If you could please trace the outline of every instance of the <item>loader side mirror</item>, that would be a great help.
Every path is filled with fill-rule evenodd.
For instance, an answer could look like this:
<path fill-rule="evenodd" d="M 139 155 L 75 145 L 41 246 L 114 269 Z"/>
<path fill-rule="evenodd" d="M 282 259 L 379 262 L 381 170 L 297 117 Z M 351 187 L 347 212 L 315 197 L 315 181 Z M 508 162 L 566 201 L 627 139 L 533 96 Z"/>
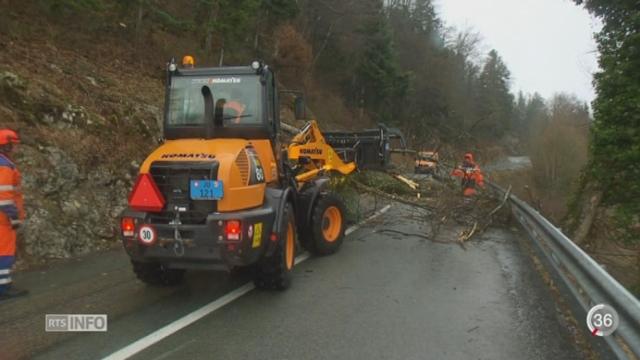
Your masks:
<path fill-rule="evenodd" d="M 301 96 L 296 96 L 294 103 L 294 109 L 296 120 L 306 120 L 306 106 L 304 98 Z"/>

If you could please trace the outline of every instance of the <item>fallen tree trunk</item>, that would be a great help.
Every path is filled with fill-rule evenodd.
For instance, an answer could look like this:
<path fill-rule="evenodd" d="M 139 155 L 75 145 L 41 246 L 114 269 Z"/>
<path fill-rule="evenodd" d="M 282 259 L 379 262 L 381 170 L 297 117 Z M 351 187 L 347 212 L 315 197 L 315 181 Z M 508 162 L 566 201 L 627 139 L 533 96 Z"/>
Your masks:
<path fill-rule="evenodd" d="M 397 174 L 392 174 L 393 177 L 400 181 L 404 183 L 412 189 L 415 190 L 417 190 L 419 186 L 419 184 L 401 175 Z"/>
<path fill-rule="evenodd" d="M 377 189 L 373 188 L 354 180 L 352 180 L 356 187 L 363 191 L 371 193 L 388 199 L 409 205 L 431 211 L 435 211 L 435 208 L 426 204 L 406 199 L 400 196 L 395 195 L 387 193 Z"/>
<path fill-rule="evenodd" d="M 585 214 L 584 219 L 579 225 L 573 237 L 573 241 L 577 244 L 583 243 L 587 237 L 590 231 L 596 215 L 599 206 L 602 198 L 602 193 L 598 192 L 590 198 L 590 200 L 585 210 Z"/>

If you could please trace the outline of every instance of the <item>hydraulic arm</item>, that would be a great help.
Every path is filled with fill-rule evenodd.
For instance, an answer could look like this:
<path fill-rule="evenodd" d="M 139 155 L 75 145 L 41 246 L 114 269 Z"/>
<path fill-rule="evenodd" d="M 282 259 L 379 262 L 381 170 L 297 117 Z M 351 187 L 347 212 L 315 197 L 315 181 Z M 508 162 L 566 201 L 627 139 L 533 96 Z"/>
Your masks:
<path fill-rule="evenodd" d="M 307 182 L 324 173 L 332 171 L 336 171 L 344 175 L 348 175 L 356 169 L 356 165 L 354 162 L 344 163 L 333 148 L 327 143 L 318 126 L 317 122 L 314 120 L 307 123 L 298 134 L 294 136 L 288 148 L 288 155 L 290 160 L 299 164 L 305 170 L 296 176 L 297 182 Z"/>

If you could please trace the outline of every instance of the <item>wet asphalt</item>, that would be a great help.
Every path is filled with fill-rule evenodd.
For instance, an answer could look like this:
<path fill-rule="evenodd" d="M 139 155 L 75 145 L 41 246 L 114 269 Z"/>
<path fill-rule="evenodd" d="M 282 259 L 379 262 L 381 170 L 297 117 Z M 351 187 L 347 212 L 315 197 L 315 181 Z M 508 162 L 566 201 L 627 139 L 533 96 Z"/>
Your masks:
<path fill-rule="evenodd" d="M 296 267 L 292 287 L 286 292 L 253 291 L 137 354 L 134 359 L 578 359 L 582 354 L 575 347 L 550 292 L 533 266 L 527 252 L 518 244 L 524 235 L 514 229 L 492 229 L 467 245 L 466 250 L 455 244 L 434 243 L 421 237 L 401 235 L 380 231 L 390 229 L 413 234 L 426 234 L 424 222 L 408 207 L 394 205 L 390 211 L 348 236 L 340 251 L 333 256 L 312 258 Z M 215 274 L 204 272 L 188 273 L 186 285 L 169 289 L 150 288 L 136 280 L 122 251 L 116 250 L 52 266 L 46 270 L 16 275 L 19 284 L 32 290 L 28 297 L 0 305 L 0 359 L 38 358 L 43 359 L 83 359 L 104 357 L 224 295 L 248 281 L 240 275 Z M 105 333 L 45 333 L 44 316 L 53 313 L 104 313 L 109 315 L 109 331 Z M 450 229 L 448 237 L 454 237 L 456 229 Z"/>

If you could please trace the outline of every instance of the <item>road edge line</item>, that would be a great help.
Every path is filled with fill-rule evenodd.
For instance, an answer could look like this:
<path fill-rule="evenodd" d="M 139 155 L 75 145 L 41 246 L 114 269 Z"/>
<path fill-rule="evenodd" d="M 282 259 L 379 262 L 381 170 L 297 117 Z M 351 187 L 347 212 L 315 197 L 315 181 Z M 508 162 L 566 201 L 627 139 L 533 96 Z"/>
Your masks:
<path fill-rule="evenodd" d="M 383 214 L 388 211 L 391 207 L 391 205 L 389 204 L 377 211 L 373 214 L 367 218 L 357 224 L 354 225 L 348 228 L 345 232 L 345 236 L 347 236 L 356 231 L 365 223 Z"/>
<path fill-rule="evenodd" d="M 237 299 L 241 297 L 255 288 L 254 283 L 250 282 L 237 288 L 215 300 L 145 336 L 142 338 L 103 358 L 103 360 L 124 360 L 129 358 L 157 343 L 186 327 L 194 323 Z M 345 230 L 345 237 L 359 229 L 361 225 L 387 212 L 391 207 L 391 205 L 387 205 L 367 218 Z M 296 257 L 295 262 L 296 265 L 310 258 L 310 253 L 305 253 Z"/>
<path fill-rule="evenodd" d="M 249 292 L 254 289 L 253 283 L 247 283 L 242 286 L 230 292 L 200 308 L 172 322 L 144 337 L 107 356 L 103 360 L 122 360 L 127 359 L 169 336 L 199 320 L 204 317 Z"/>

